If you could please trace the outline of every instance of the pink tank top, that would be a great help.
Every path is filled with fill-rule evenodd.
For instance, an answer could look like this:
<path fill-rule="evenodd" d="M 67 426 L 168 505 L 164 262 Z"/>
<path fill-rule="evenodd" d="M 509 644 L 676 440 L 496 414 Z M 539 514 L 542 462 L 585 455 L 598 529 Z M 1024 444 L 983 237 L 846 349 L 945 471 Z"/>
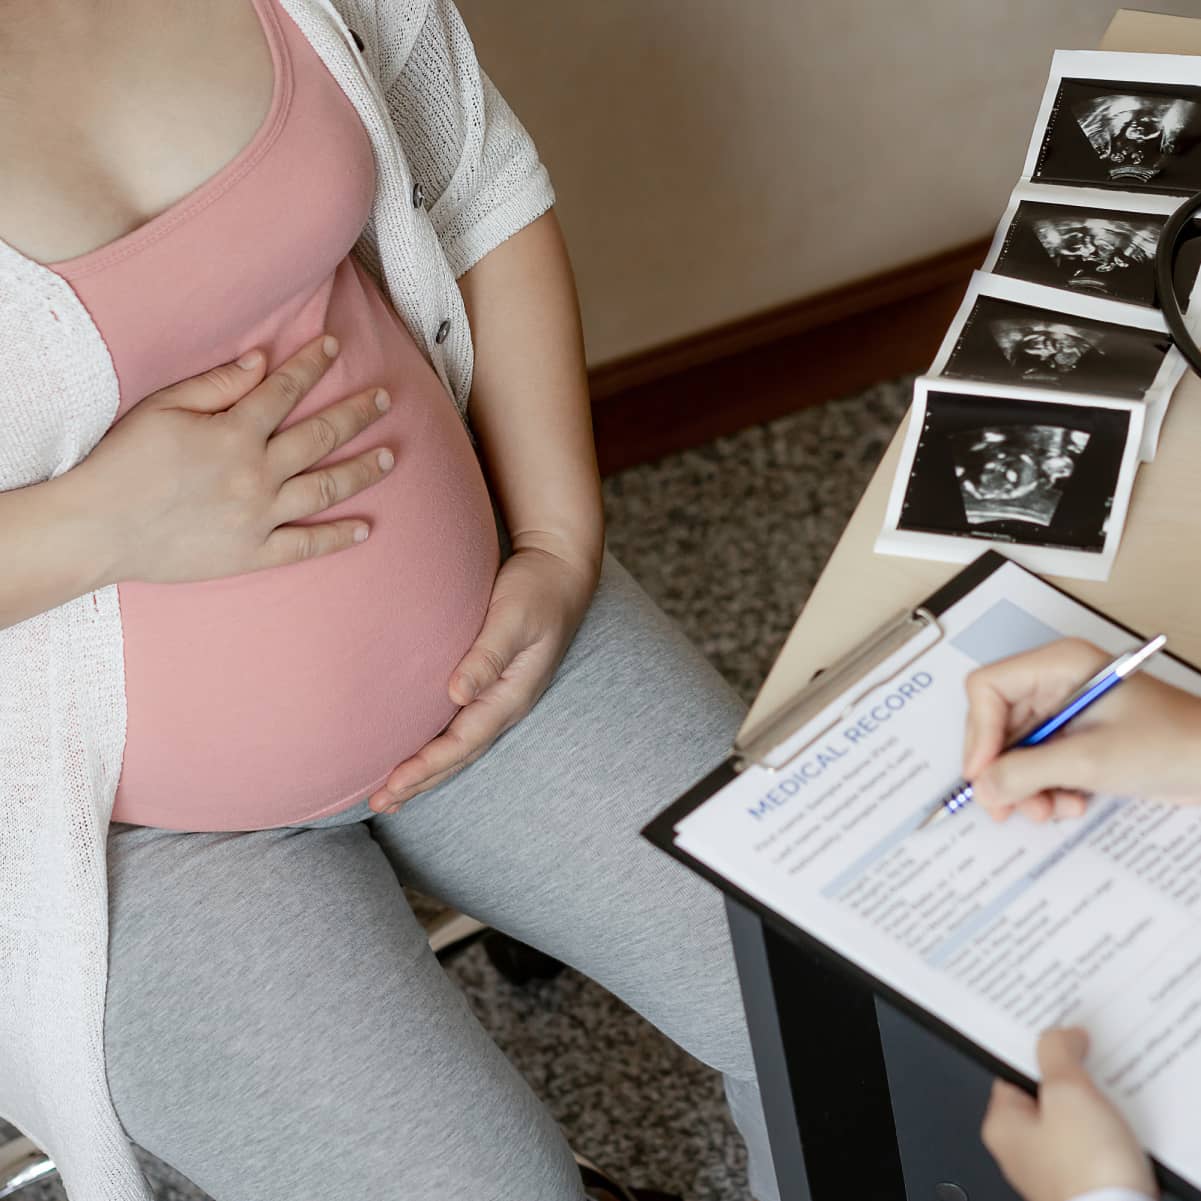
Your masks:
<path fill-rule="evenodd" d="M 270 111 L 253 139 L 224 169 L 149 223 L 91 253 L 47 265 L 71 284 L 106 340 L 121 388 L 117 419 L 152 392 L 262 347 L 270 371 L 324 330 L 337 335 L 342 351 L 323 377 L 280 424 L 282 430 L 352 393 L 381 384 L 393 398 L 388 412 L 327 458 L 337 462 L 379 445 L 392 449 L 397 463 L 380 483 L 296 524 L 364 516 L 372 528 L 367 542 L 317 559 L 213 580 L 170 584 L 119 582 L 125 653 L 127 739 L 112 820 L 189 831 L 258 830 L 327 816 L 363 800 L 404 760 L 444 728 L 457 710 L 447 693 L 450 674 L 481 628 L 498 562 L 496 530 L 484 477 L 452 400 L 391 305 L 349 252 L 370 215 L 376 183 L 371 143 L 351 102 L 277 0 L 252 0 L 270 46 L 275 75 Z"/>

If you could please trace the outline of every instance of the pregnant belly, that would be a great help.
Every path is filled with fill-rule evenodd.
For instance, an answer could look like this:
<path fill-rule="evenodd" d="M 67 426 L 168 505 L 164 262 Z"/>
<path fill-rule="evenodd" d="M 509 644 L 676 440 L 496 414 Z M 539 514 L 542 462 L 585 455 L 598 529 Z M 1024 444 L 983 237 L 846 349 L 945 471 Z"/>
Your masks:
<path fill-rule="evenodd" d="M 376 445 L 388 445 L 397 456 L 391 473 L 373 486 L 298 524 L 360 515 L 372 525 L 365 543 L 312 560 L 221 579 L 181 584 L 120 583 L 119 588 L 125 642 L 127 738 L 112 820 L 183 830 L 249 830 L 310 820 L 356 804 L 382 783 L 393 768 L 442 730 L 458 710 L 447 694 L 450 674 L 481 628 L 499 559 L 490 498 L 474 452 L 453 404 L 435 382 L 423 398 L 397 395 L 391 410 L 331 458 L 339 460 Z"/>

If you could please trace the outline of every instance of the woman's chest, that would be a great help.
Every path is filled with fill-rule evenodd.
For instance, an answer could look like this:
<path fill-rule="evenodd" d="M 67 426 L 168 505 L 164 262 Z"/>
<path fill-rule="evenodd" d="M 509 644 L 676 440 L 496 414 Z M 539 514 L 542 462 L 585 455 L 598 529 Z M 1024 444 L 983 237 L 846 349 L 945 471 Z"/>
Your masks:
<path fill-rule="evenodd" d="M 271 107 L 274 81 L 271 52 L 253 0 L 49 0 L 9 0 L 0 29 L 0 162 L 4 163 L 5 186 L 0 191 L 0 239 L 38 262 L 55 262 L 89 252 L 138 228 L 212 177 L 252 139 Z"/>

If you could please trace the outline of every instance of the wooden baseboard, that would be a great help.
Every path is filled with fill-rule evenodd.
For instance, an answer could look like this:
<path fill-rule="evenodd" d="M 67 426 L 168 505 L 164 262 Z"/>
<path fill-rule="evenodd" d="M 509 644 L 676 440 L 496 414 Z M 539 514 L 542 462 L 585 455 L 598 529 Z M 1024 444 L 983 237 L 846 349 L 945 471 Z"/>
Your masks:
<path fill-rule="evenodd" d="M 594 426 L 602 475 L 606 475 L 713 439 L 929 366 L 961 299 L 972 270 L 981 265 L 990 243 L 985 239 L 611 363 L 590 370 Z"/>

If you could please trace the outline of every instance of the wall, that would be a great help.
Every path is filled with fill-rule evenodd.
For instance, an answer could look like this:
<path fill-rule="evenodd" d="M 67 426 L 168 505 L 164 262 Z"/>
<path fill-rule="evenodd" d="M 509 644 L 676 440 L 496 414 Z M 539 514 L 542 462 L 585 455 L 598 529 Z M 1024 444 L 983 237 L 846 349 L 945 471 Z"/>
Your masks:
<path fill-rule="evenodd" d="M 1054 48 L 1094 48 L 1118 5 L 1113 0 L 575 0 L 458 0 L 483 64 L 535 138 L 552 177 L 581 292 L 590 362 L 595 365 L 980 238 L 996 225 L 1019 173 Z M 1201 17 L 1201 0 L 1153 0 L 1156 10 Z"/>

